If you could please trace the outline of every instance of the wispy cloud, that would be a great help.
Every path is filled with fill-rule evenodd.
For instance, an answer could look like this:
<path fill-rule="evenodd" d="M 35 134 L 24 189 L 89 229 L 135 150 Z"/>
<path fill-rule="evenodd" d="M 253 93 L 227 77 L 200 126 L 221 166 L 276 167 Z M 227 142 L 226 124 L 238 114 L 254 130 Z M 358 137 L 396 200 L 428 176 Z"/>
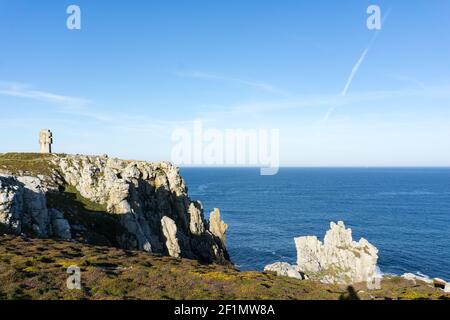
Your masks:
<path fill-rule="evenodd" d="M 291 95 L 285 91 L 280 89 L 273 85 L 263 82 L 249 80 L 237 77 L 231 77 L 213 74 L 200 71 L 178 71 L 174 73 L 181 77 L 186 77 L 198 79 L 212 80 L 236 83 L 242 85 L 252 87 L 262 91 L 285 96 Z"/>
<path fill-rule="evenodd" d="M 31 85 L 21 83 L 0 81 L 0 96 L 5 96 L 38 101 L 48 103 L 52 105 L 57 113 L 89 119 L 103 124 L 112 128 L 120 129 L 128 131 L 149 132 L 156 132 L 185 124 L 181 121 L 168 121 L 142 116 L 135 116 L 125 112 L 114 112 L 110 110 L 104 111 L 96 107 L 94 102 L 89 99 L 54 93 L 48 91 L 38 90 L 34 89 Z"/>
<path fill-rule="evenodd" d="M 387 74 L 387 76 L 393 79 L 404 82 L 413 84 L 414 85 L 421 89 L 426 89 L 426 87 L 425 83 L 413 77 L 405 75 L 397 74 Z"/>
<path fill-rule="evenodd" d="M 322 108 L 327 107 L 330 113 L 336 108 L 348 105 L 368 102 L 385 101 L 408 98 L 417 98 L 437 100 L 438 99 L 450 99 L 450 84 L 442 84 L 440 85 L 430 86 L 422 88 L 417 87 L 394 90 L 363 91 L 349 93 L 345 96 L 332 94 L 311 96 L 299 96 L 287 99 L 283 99 L 264 101 L 257 101 L 224 106 L 217 108 L 211 112 L 205 112 L 203 116 L 210 119 L 220 119 L 227 116 L 242 117 L 253 114 L 262 114 L 272 112 L 280 113 L 291 109 L 306 108 Z"/>
<path fill-rule="evenodd" d="M 12 82 L 0 82 L 0 95 L 7 96 L 22 98 L 26 98 L 40 101 L 53 103 L 57 104 L 68 105 L 87 105 L 90 101 L 86 99 L 64 95 L 57 94 L 49 92 L 37 90 L 34 89 L 30 86 L 25 84 Z"/>

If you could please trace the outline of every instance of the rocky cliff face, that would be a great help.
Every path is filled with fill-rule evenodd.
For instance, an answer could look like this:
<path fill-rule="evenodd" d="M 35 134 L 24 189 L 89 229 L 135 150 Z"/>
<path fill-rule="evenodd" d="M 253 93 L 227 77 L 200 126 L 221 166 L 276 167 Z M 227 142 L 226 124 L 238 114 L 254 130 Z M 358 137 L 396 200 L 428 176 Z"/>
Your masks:
<path fill-rule="evenodd" d="M 46 194 L 48 190 L 42 183 L 40 179 L 32 177 L 16 177 L 9 175 L 0 174 L 0 222 L 5 227 L 15 233 L 19 233 L 32 234 L 41 237 L 57 237 L 67 239 L 71 239 L 70 226 L 61 212 L 56 209 L 47 207 Z"/>
<path fill-rule="evenodd" d="M 224 235 L 218 234 L 216 225 L 222 225 L 215 220 L 213 231 L 204 218 L 201 204 L 188 198 L 186 185 L 177 168 L 168 163 L 151 163 L 136 161 L 127 161 L 102 157 L 52 155 L 46 159 L 48 172 L 44 175 L 27 176 L 0 174 L 0 224 L 13 232 L 42 237 L 50 237 L 69 238 L 89 243 L 111 245 L 126 249 L 137 249 L 150 252 L 202 260 L 208 262 L 227 262 L 229 258 L 222 239 Z M 23 168 L 20 173 L 25 175 L 27 170 Z"/>

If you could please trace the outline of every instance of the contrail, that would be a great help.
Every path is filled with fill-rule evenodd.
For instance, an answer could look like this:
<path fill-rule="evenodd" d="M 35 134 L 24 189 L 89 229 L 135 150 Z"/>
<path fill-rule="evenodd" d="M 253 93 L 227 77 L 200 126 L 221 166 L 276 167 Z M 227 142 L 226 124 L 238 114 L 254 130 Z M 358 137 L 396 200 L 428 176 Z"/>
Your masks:
<path fill-rule="evenodd" d="M 341 96 L 344 97 L 346 96 L 355 76 L 356 76 L 357 73 L 360 67 L 364 61 L 372 46 L 377 38 L 379 34 L 380 30 L 377 30 L 374 34 L 369 44 L 364 50 L 360 57 L 354 65 L 350 74 L 344 88 L 341 93 Z M 326 122 L 338 106 L 331 106 L 333 107 L 329 108 L 323 119 Z M 392 8 L 389 8 L 386 14 L 383 18 L 382 20 L 382 24 L 383 26 L 390 13 L 391 9 Z"/>
<path fill-rule="evenodd" d="M 354 66 L 349 77 L 345 86 L 342 92 L 341 91 L 341 96 L 346 96 L 346 95 L 351 84 L 353 80 L 353 79 L 358 71 L 366 56 L 369 51 L 370 47 L 367 47 L 363 52 L 361 56 Z"/>

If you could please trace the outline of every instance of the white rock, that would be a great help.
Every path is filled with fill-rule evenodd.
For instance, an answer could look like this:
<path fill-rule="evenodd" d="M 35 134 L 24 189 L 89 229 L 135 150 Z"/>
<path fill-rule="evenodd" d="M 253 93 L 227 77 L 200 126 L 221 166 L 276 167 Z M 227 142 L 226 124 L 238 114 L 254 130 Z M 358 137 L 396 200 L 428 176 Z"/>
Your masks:
<path fill-rule="evenodd" d="M 401 277 L 407 280 L 414 281 L 412 282 L 416 283 L 416 281 L 420 281 L 424 282 L 428 284 L 433 284 L 433 280 L 429 279 L 430 278 L 425 277 L 410 273 L 406 273 L 401 276 Z"/>
<path fill-rule="evenodd" d="M 46 196 L 47 189 L 39 178 L 26 176 L 18 177 L 2 174 L 0 177 L 0 223 L 6 226 L 12 232 L 18 234 L 25 233 L 40 237 L 48 237 L 53 235 L 56 229 L 57 235 L 70 240 L 70 232 L 67 231 L 68 223 L 61 214 L 57 216 L 56 220 L 52 221 L 52 213 L 48 210 Z M 51 224 L 55 221 L 55 225 Z"/>
<path fill-rule="evenodd" d="M 161 220 L 161 224 L 163 233 L 166 239 L 166 247 L 170 256 L 178 258 L 180 257 L 181 251 L 178 243 L 177 234 L 177 228 L 175 223 L 173 220 L 166 216 L 164 216 Z"/>
<path fill-rule="evenodd" d="M 416 275 L 415 275 L 411 273 L 406 273 L 401 276 L 401 277 L 405 279 L 413 282 L 416 283 Z"/>
<path fill-rule="evenodd" d="M 303 280 L 304 278 L 300 272 L 298 271 L 298 267 L 296 266 L 290 265 L 289 263 L 281 262 L 277 262 L 272 264 L 265 266 L 264 271 L 269 272 L 275 272 L 278 276 L 282 276 L 294 278 Z"/>
<path fill-rule="evenodd" d="M 189 206 L 188 210 L 190 218 L 190 231 L 195 235 L 200 235 L 204 233 L 205 232 L 204 221 L 202 213 L 202 209 L 200 203 L 196 202 L 191 202 Z"/>
<path fill-rule="evenodd" d="M 209 231 L 218 238 L 220 239 L 223 244 L 225 244 L 226 238 L 226 232 L 228 228 L 228 225 L 224 223 L 225 222 L 221 220 L 220 214 L 220 210 L 216 208 L 215 208 L 213 212 L 211 212 L 209 220 Z"/>
<path fill-rule="evenodd" d="M 330 224 L 330 230 L 326 233 L 323 244 L 315 237 L 310 236 L 295 238 L 297 253 L 297 264 L 299 269 L 309 276 L 319 278 L 319 280 L 326 283 L 349 284 L 368 282 L 372 282 L 376 276 L 376 269 L 378 257 L 378 250 L 371 244 L 363 238 L 358 242 L 352 241 L 352 233 L 351 229 L 346 229 L 343 222 L 333 223 Z"/>
<path fill-rule="evenodd" d="M 446 293 L 450 293 L 450 282 L 447 282 L 445 286 L 444 291 Z"/>

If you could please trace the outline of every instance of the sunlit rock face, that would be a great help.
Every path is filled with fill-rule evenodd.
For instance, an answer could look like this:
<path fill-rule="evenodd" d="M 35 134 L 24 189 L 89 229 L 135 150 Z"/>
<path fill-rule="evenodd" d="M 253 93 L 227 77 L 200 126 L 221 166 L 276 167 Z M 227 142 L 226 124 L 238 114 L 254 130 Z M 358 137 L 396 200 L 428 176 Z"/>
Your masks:
<path fill-rule="evenodd" d="M 265 266 L 265 271 L 271 271 L 281 276 L 286 276 L 299 279 L 309 279 L 332 284 L 343 284 L 347 285 L 364 282 L 370 284 L 377 280 L 377 270 L 378 250 L 366 240 L 362 238 L 357 242 L 353 241 L 351 229 L 346 229 L 343 222 L 335 223 L 331 221 L 330 230 L 326 233 L 323 244 L 316 236 L 306 236 L 294 238 L 297 251 L 297 264 L 293 265 L 283 262 L 279 262 Z"/>
<path fill-rule="evenodd" d="M 316 236 L 308 236 L 295 238 L 295 242 L 297 251 L 297 262 L 298 268 L 312 278 L 316 278 L 323 282 L 330 283 L 345 284 L 349 284 L 365 282 L 371 282 L 376 276 L 376 269 L 378 257 L 378 251 L 376 247 L 369 243 L 366 239 L 362 238 L 357 242 L 353 241 L 351 229 L 346 229 L 343 222 L 333 223 L 330 224 L 330 230 L 326 233 L 323 244 Z"/>
<path fill-rule="evenodd" d="M 0 224 L 12 232 L 35 236 L 69 238 L 95 244 L 113 245 L 125 249 L 134 249 L 209 262 L 228 263 L 229 257 L 223 241 L 225 228 L 214 228 L 213 232 L 221 232 L 218 237 L 209 230 L 209 224 L 204 218 L 202 204 L 190 199 L 184 181 L 180 175 L 178 168 L 167 162 L 155 163 L 114 159 L 106 156 L 60 155 L 53 154 L 48 159 L 47 169 L 52 173 L 39 177 L 26 177 L 6 175 L 0 179 Z M 214 225 L 222 226 L 223 222 L 214 220 Z"/>
<path fill-rule="evenodd" d="M 10 175 L 0 174 L 0 223 L 14 234 L 29 234 L 38 237 L 53 237 L 67 239 L 71 239 L 70 225 L 61 212 L 55 209 L 48 209 L 47 204 L 46 193 L 48 190 L 44 183 L 39 178 L 26 176 L 18 177 Z"/>
<path fill-rule="evenodd" d="M 215 236 L 225 245 L 226 237 L 226 232 L 228 228 L 228 225 L 226 224 L 221 220 L 220 211 L 219 209 L 215 208 L 210 214 L 209 225 L 209 229 L 211 233 Z"/>

